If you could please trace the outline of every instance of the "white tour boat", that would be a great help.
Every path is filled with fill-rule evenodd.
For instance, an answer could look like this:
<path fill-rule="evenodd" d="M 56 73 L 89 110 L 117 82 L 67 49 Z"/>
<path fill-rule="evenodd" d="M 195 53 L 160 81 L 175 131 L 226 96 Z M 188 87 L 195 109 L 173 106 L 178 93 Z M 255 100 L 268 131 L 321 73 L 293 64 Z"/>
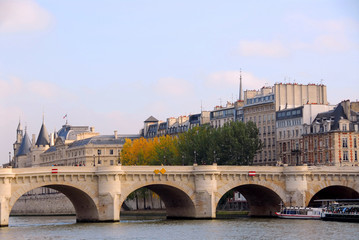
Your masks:
<path fill-rule="evenodd" d="M 301 207 L 300 207 L 284 207 L 286 208 L 282 208 L 280 212 L 276 212 L 276 215 L 281 218 L 290 219 L 316 219 L 320 220 L 321 218 L 322 208 Z"/>

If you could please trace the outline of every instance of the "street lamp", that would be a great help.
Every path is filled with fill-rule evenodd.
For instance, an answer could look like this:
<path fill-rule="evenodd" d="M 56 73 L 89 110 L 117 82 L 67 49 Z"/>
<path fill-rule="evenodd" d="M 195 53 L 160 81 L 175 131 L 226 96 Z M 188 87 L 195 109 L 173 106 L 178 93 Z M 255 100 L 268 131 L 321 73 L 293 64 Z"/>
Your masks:
<path fill-rule="evenodd" d="M 166 165 L 166 156 L 164 154 L 164 165 Z"/>
<path fill-rule="evenodd" d="M 182 166 L 184 166 L 184 155 L 182 155 Z"/>
<path fill-rule="evenodd" d="M 212 163 L 216 163 L 216 151 L 215 150 L 213 151 L 214 155 L 214 162 Z"/>
<path fill-rule="evenodd" d="M 9 166 L 11 166 L 11 152 L 9 152 Z"/>
<path fill-rule="evenodd" d="M 93 155 L 93 166 L 96 166 L 95 162 L 96 160 L 95 159 L 95 155 Z"/>
<path fill-rule="evenodd" d="M 197 164 L 196 155 L 196 151 L 194 151 L 194 155 L 195 159 L 194 157 L 194 163 Z"/>

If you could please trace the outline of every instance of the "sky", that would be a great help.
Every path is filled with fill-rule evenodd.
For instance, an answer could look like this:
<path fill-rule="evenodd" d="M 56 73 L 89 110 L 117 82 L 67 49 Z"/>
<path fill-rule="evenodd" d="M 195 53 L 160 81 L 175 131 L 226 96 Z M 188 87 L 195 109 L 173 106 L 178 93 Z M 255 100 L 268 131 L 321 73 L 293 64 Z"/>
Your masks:
<path fill-rule="evenodd" d="M 66 121 L 71 125 L 92 126 L 101 134 L 112 134 L 115 129 L 121 134 L 137 134 L 143 126 L 143 122 L 151 115 L 160 120 L 168 118 L 198 113 L 202 110 L 212 110 L 214 106 L 238 99 L 239 76 L 242 71 L 243 89 L 259 89 L 264 86 L 271 86 L 277 83 L 326 84 L 329 104 L 336 104 L 343 100 L 356 101 L 359 97 L 359 0 L 275 0 L 271 1 L 263 0 L 252 1 L 240 0 L 195 0 L 150 0 L 105 0 L 101 1 L 87 0 L 0 0 L 0 164 L 8 162 L 10 151 L 13 155 L 12 145 L 16 138 L 16 130 L 19 120 L 30 136 L 39 133 L 43 119 L 49 132 L 58 131 Z"/>

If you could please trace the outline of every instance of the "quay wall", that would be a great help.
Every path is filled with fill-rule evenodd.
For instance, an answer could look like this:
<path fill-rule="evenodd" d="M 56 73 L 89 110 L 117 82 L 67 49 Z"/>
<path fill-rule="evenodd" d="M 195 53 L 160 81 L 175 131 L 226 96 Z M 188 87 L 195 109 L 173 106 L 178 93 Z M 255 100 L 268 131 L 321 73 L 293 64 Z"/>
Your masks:
<path fill-rule="evenodd" d="M 61 193 L 53 193 L 49 194 L 39 194 L 25 195 L 19 198 L 13 207 L 10 215 L 15 216 L 30 216 L 37 215 L 35 216 L 48 215 L 76 215 L 74 207 L 70 200 L 64 195 Z M 138 210 L 143 210 L 144 206 L 151 209 L 165 209 L 165 206 L 161 200 L 157 198 L 152 198 L 146 199 L 146 203 L 145 205 L 143 199 L 138 199 L 137 204 L 135 199 L 127 199 L 124 204 L 126 205 L 120 210 L 136 210 L 138 205 Z"/>

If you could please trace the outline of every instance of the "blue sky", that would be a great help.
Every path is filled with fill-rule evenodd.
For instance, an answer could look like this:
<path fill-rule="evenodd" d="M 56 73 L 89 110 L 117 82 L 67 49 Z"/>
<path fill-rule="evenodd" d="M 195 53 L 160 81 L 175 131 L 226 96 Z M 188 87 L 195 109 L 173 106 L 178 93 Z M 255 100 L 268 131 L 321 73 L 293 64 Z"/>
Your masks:
<path fill-rule="evenodd" d="M 277 82 L 320 83 L 327 85 L 329 103 L 335 104 L 345 99 L 355 100 L 359 98 L 359 1 L 340 0 L 310 1 L 242 1 L 238 0 L 228 1 L 134 1 L 107 0 L 103 1 L 79 0 L 75 1 L 31 0 L 0 0 L 0 163 L 6 162 L 16 136 L 15 131 L 20 118 L 22 126 L 26 125 L 29 134 L 38 134 L 41 126 L 43 111 L 45 115 L 45 123 L 49 131 L 59 130 L 64 123 L 63 116 L 67 113 L 69 124 L 94 126 L 100 134 L 112 134 L 114 130 L 124 133 L 137 133 L 143 125 L 143 121 L 151 115 L 161 120 L 171 117 L 200 112 L 202 106 L 204 110 L 211 110 L 215 106 L 238 98 L 239 69 L 242 69 L 244 89 L 259 89 L 266 84 L 270 86 Z"/>

